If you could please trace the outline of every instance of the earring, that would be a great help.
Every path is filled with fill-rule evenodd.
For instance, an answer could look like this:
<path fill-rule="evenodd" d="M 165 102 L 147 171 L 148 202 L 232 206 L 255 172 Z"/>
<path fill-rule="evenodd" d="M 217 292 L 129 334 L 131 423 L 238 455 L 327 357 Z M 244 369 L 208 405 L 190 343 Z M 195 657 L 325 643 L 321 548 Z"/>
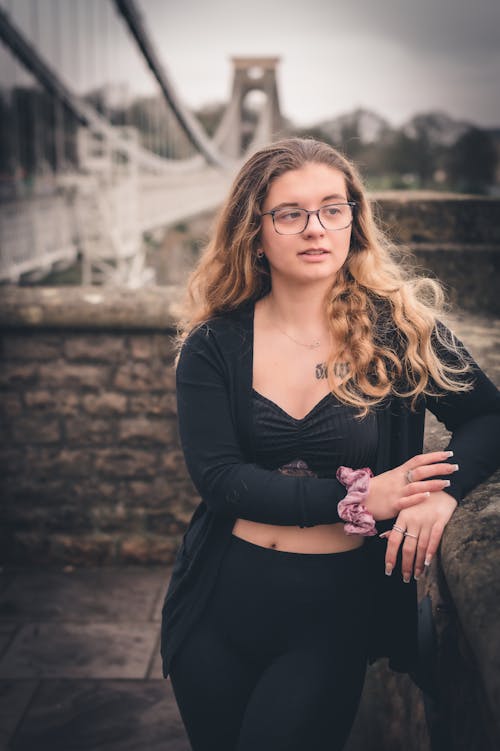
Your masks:
<path fill-rule="evenodd" d="M 256 253 L 257 257 L 259 260 L 263 258 L 264 256 L 264 252 L 262 250 L 258 250 Z"/>

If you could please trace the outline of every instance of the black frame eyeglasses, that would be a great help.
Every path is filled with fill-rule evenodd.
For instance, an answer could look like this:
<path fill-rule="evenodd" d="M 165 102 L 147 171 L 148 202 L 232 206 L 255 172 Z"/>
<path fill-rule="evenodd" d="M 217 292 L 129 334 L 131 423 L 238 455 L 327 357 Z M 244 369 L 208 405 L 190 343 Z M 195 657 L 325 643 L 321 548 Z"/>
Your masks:
<path fill-rule="evenodd" d="M 272 216 L 274 230 L 281 235 L 289 235 L 300 234 L 306 230 L 311 215 L 316 215 L 321 226 L 327 231 L 340 231 L 348 228 L 353 223 L 354 210 L 356 206 L 356 201 L 345 201 L 325 205 L 315 210 L 311 210 L 295 207 L 283 207 L 271 210 L 266 212 L 262 212 L 261 216 L 270 215 Z M 346 224 L 339 227 L 328 226 L 328 214 L 326 212 L 334 207 L 339 207 L 341 206 L 349 206 L 351 210 L 350 213 L 350 219 Z M 278 229 L 276 225 L 276 215 L 280 216 L 287 213 L 300 213 L 304 220 L 303 226 L 298 230 L 295 225 L 292 231 L 283 231 L 283 225 Z"/>

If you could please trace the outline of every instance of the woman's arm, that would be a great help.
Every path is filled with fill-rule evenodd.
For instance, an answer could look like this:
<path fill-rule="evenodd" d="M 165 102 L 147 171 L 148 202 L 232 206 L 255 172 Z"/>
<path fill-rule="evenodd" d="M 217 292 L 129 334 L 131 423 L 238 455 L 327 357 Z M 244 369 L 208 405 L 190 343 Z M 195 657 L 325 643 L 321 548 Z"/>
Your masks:
<path fill-rule="evenodd" d="M 306 477 L 290 477 L 248 462 L 242 453 L 231 409 L 227 380 L 224 376 L 225 363 L 221 357 L 211 334 L 199 329 L 187 339 L 181 351 L 176 376 L 179 431 L 187 468 L 197 490 L 212 512 L 234 518 L 242 518 L 265 523 L 305 527 L 342 521 L 337 513 L 337 504 L 346 494 L 345 488 L 338 480 Z"/>
<path fill-rule="evenodd" d="M 456 343 L 461 353 L 461 357 L 471 364 L 471 372 L 467 376 L 472 382 L 472 390 L 465 392 L 449 392 L 441 397 L 426 397 L 426 406 L 452 434 L 449 442 L 446 448 L 454 452 L 454 458 L 460 469 L 450 477 L 451 485 L 445 490 L 459 502 L 475 487 L 489 477 L 500 466 L 500 392 L 477 364 L 461 342 L 455 338 Z M 459 357 L 454 353 L 444 349 L 442 344 L 437 352 L 451 364 L 459 364 Z M 453 335 L 440 323 L 440 327 L 447 340 Z"/>
<path fill-rule="evenodd" d="M 385 561 L 388 574 L 394 568 L 399 548 L 402 544 L 402 568 L 404 580 L 409 581 L 413 565 L 416 578 L 421 574 L 424 564 L 428 565 L 437 551 L 445 528 L 461 499 L 471 490 L 491 475 L 500 466 L 500 392 L 484 373 L 459 341 L 455 340 L 461 351 L 462 357 L 469 361 L 472 369 L 470 375 L 474 385 L 469 392 L 450 392 L 442 397 L 427 397 L 427 406 L 452 434 L 447 449 L 454 451 L 453 459 L 459 466 L 458 470 L 449 476 L 450 486 L 439 492 L 431 493 L 429 499 L 418 506 L 401 510 L 396 520 L 396 526 L 411 533 L 405 538 L 401 532 L 394 528 L 380 536 L 388 538 Z M 448 351 L 442 351 L 441 356 L 451 363 L 459 364 L 459 356 Z M 419 469 L 411 473 L 418 478 Z M 451 333 L 445 330 L 447 337 Z"/>

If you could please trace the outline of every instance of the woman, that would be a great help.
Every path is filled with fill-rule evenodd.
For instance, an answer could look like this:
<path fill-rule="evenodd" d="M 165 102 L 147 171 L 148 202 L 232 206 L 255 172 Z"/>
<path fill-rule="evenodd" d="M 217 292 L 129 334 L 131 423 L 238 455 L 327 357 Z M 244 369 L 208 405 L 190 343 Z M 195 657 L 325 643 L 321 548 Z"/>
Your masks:
<path fill-rule="evenodd" d="M 436 281 L 414 279 L 396 263 L 374 223 L 362 183 L 353 166 L 331 147 L 313 140 L 286 139 L 257 152 L 242 166 L 220 215 L 214 237 L 192 275 L 176 373 L 180 436 L 188 469 L 202 500 L 194 513 L 177 556 L 163 609 L 162 642 L 164 676 L 170 675 L 175 697 L 194 751 L 286 751 L 342 748 L 353 722 L 361 694 L 367 663 L 386 655 L 392 668 L 418 675 L 416 581 L 437 551 L 444 528 L 462 497 L 497 468 L 498 454 L 493 437 L 500 427 L 500 394 L 454 337 L 436 318 L 440 292 Z M 453 431 L 449 445 L 439 452 L 422 454 L 424 412 L 427 406 Z"/>

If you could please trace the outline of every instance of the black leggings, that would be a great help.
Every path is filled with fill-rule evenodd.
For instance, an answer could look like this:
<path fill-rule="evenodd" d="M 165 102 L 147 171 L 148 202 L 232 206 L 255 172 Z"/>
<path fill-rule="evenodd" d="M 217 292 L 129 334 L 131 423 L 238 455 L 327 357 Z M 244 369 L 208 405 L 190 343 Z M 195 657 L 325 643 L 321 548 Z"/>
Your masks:
<path fill-rule="evenodd" d="M 341 751 L 355 718 L 363 686 L 367 662 L 366 634 L 370 626 L 366 618 L 368 593 L 365 546 L 344 552 L 320 554 L 285 552 L 257 545 L 233 535 L 222 563 L 210 602 L 171 661 L 170 678 L 181 716 L 194 751 Z"/>

